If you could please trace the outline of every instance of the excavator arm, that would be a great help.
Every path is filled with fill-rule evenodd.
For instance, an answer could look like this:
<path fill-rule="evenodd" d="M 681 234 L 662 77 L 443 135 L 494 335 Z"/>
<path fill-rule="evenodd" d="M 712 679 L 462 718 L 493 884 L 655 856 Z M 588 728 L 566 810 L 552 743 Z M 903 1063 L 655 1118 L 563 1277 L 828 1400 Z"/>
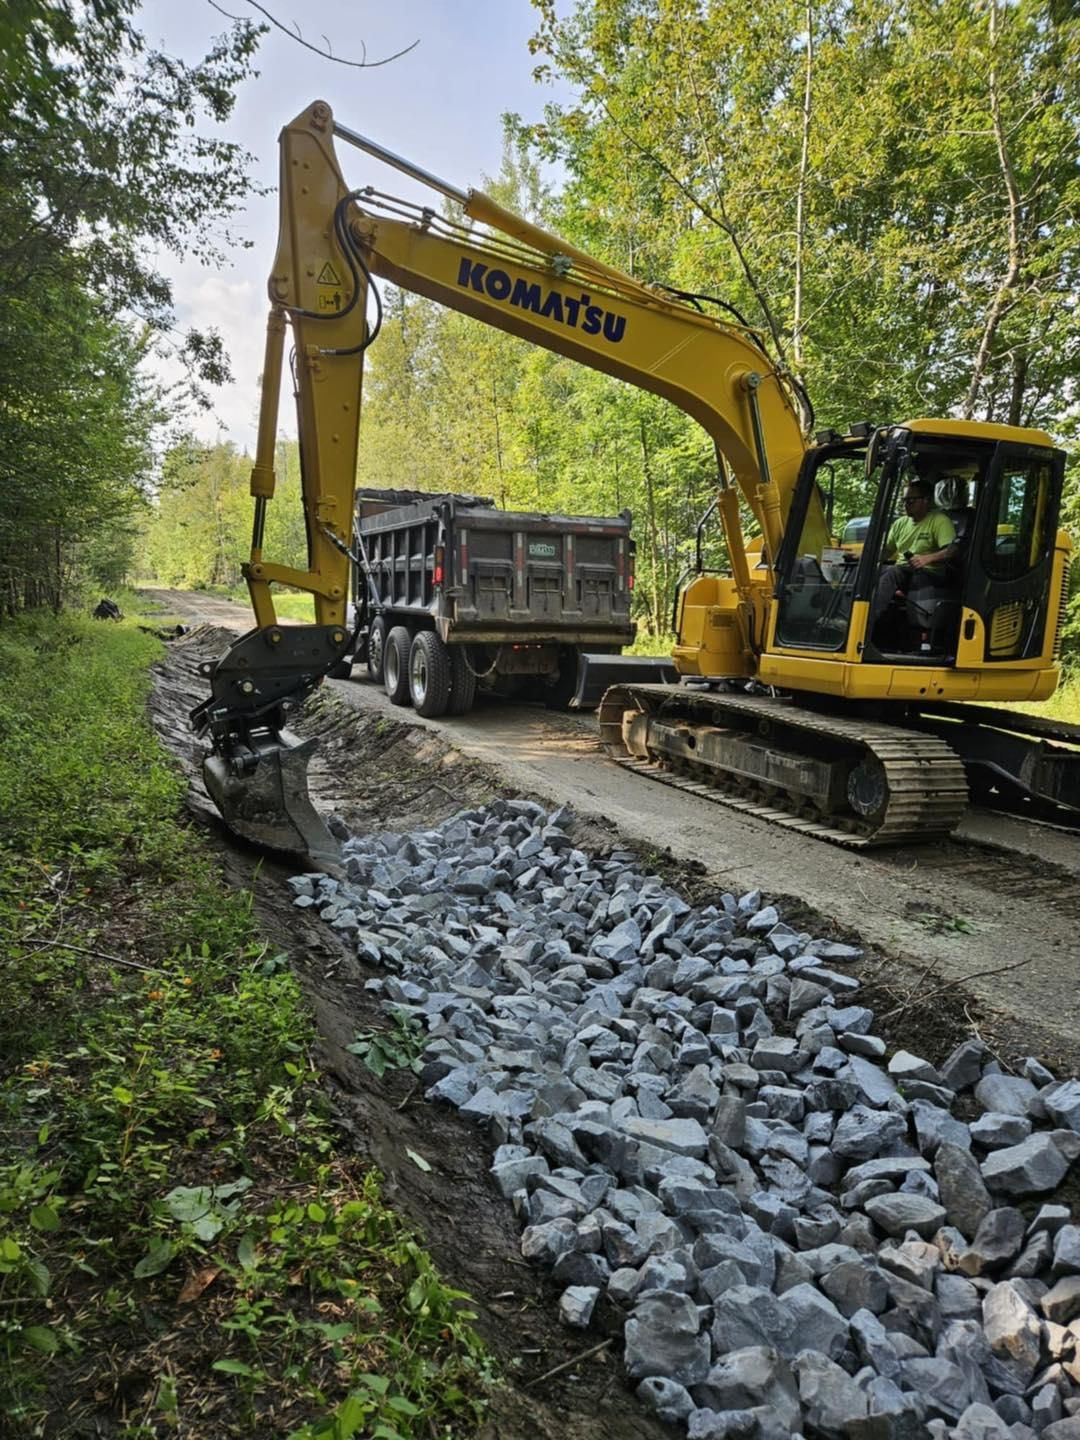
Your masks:
<path fill-rule="evenodd" d="M 499 206 L 482 192 L 457 190 L 334 121 L 329 106 L 317 101 L 283 129 L 280 139 L 280 230 L 269 290 L 271 300 L 256 456 L 250 484 L 255 506 L 251 556 L 244 568 L 256 624 L 207 670 L 212 695 L 192 712 L 193 724 L 213 745 L 204 771 L 209 791 L 232 829 L 264 846 L 326 858 L 337 850 L 307 798 L 306 769 L 313 741 L 298 742 L 285 726 L 289 716 L 348 649 L 346 611 L 364 349 L 375 338 L 366 318 L 372 277 L 378 277 L 670 400 L 702 424 L 727 464 L 719 466 L 719 509 L 738 599 L 749 606 L 752 587 L 738 497 L 754 515 L 768 568 L 777 554 L 806 442 L 799 392 L 746 326 L 705 314 L 695 302 L 623 274 Z M 278 405 L 286 330 L 290 327 L 309 562 L 306 572 L 278 565 L 262 556 L 266 506 L 273 497 Z M 334 137 L 358 146 L 458 203 L 470 223 L 460 223 L 375 190 L 349 191 L 335 154 Z M 278 582 L 313 594 L 315 626 L 281 626 L 277 619 L 270 587 Z"/>

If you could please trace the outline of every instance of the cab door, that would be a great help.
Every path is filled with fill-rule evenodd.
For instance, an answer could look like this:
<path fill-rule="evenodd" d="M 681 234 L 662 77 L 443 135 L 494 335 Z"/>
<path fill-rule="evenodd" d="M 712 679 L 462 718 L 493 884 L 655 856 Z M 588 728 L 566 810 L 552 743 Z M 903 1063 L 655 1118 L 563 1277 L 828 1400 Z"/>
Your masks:
<path fill-rule="evenodd" d="M 1052 566 L 1064 472 L 1064 452 L 1001 442 L 997 447 L 979 501 L 966 567 L 963 601 L 966 608 L 976 613 L 982 621 L 984 662 L 1001 662 L 1037 659 L 1044 651 L 1050 599 Z M 969 617 L 962 623 L 962 642 L 975 640 L 977 625 Z"/>

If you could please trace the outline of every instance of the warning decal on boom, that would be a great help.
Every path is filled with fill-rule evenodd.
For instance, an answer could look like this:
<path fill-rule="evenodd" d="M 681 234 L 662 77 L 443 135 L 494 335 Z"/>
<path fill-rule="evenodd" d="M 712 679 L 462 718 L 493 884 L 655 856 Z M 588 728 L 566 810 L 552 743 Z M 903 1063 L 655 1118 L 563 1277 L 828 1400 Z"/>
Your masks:
<path fill-rule="evenodd" d="M 317 284 L 322 285 L 326 285 L 335 287 L 340 286 L 341 282 L 332 264 L 328 261 L 323 266 L 317 278 Z"/>

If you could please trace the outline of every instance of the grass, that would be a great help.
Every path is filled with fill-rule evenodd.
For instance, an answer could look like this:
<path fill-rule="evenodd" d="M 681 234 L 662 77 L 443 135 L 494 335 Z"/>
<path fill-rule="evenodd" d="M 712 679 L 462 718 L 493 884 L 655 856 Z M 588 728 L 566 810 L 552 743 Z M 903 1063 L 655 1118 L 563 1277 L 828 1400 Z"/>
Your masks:
<path fill-rule="evenodd" d="M 201 839 L 179 821 L 184 782 L 162 753 L 144 717 L 149 665 L 161 645 L 132 621 L 119 624 L 31 616 L 0 629 L 0 929 L 6 998 L 0 1023 L 0 1432 L 49 1438 L 104 1431 L 126 1440 L 172 1435 L 197 1440 L 258 1433 L 300 1440 L 465 1435 L 477 1428 L 489 1363 L 469 1324 L 467 1298 L 443 1283 L 429 1258 L 380 1198 L 379 1177 L 337 1146 L 321 1083 L 308 1055 L 313 1025 L 286 958 L 255 933 L 250 895 L 228 890 Z"/>
<path fill-rule="evenodd" d="M 1068 723 L 1080 723 L 1080 672 L 1067 672 L 1055 693 L 1047 701 L 1020 705 L 1017 708 L 1029 713 Z"/>

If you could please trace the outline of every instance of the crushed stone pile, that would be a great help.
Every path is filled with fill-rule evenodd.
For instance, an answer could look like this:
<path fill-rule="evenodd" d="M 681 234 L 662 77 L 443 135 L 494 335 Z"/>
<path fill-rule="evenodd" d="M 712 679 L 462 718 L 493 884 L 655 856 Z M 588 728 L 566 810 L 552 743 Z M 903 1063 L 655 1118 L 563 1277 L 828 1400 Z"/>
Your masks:
<path fill-rule="evenodd" d="M 347 879 L 311 873 L 290 879 L 297 907 L 313 908 L 383 974 L 366 982 L 387 1007 L 419 1018 L 428 1029 L 422 1077 L 427 1096 L 485 1127 L 495 1147 L 491 1176 L 522 1222 L 521 1254 L 554 1274 L 564 1323 L 586 1330 L 602 1308 L 624 1320 L 625 1368 L 642 1401 L 696 1439 L 859 1440 L 1080 1438 L 1080 1228 L 1054 1196 L 1080 1152 L 1080 1081 L 1059 1081 L 1034 1058 L 1010 1075 L 977 1040 L 963 1043 L 938 1067 L 902 1049 L 890 1056 L 846 966 L 860 950 L 796 930 L 755 891 L 694 909 L 623 850 L 598 859 L 573 846 L 571 813 L 512 799 L 460 813 L 432 830 L 351 837 L 340 825 Z"/>

